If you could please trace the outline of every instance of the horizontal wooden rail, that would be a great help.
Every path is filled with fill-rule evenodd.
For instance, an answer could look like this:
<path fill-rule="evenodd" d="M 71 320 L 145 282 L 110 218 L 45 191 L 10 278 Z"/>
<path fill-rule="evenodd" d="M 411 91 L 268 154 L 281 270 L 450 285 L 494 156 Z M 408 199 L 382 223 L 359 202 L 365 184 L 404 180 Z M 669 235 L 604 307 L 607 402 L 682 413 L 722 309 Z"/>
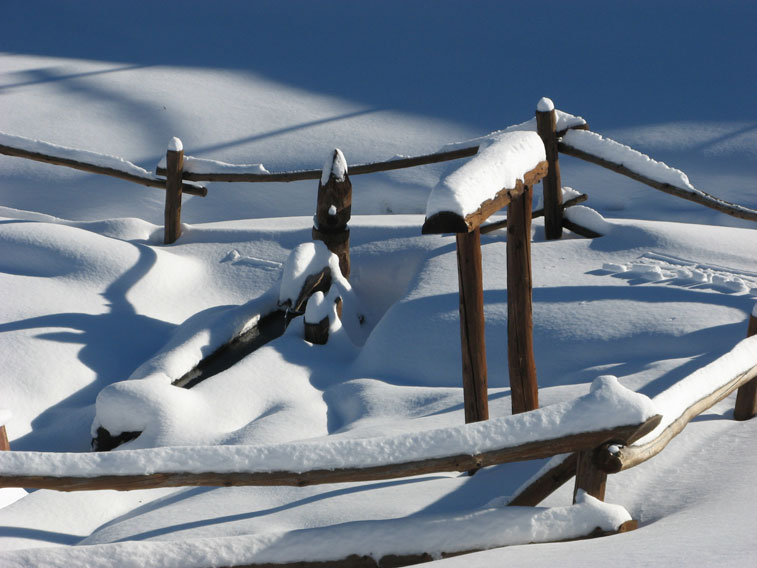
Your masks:
<path fill-rule="evenodd" d="M 458 149 L 412 157 L 398 158 L 380 162 L 352 165 L 348 166 L 348 171 L 350 176 L 394 170 L 454 160 L 472 156 L 478 152 L 479 145 Z M 322 169 L 259 173 L 200 173 L 188 171 L 183 171 L 183 179 L 191 181 L 236 182 L 288 182 L 321 179 Z M 157 175 L 165 175 L 165 167 L 158 167 L 156 171 Z"/>
<path fill-rule="evenodd" d="M 700 190 L 695 191 L 655 180 L 634 171 L 621 164 L 594 155 L 572 146 L 562 140 L 558 144 L 559 152 L 578 158 L 603 167 L 628 177 L 664 192 L 699 204 L 726 214 L 735 217 L 752 221 L 757 221 L 757 210 L 752 209 L 720 199 Z"/>
<path fill-rule="evenodd" d="M 480 230 L 481 234 L 486 234 L 493 231 L 507 227 L 507 219 L 502 220 L 482 225 L 481 225 Z M 581 194 L 568 200 L 561 204 L 563 210 L 567 208 L 587 201 L 588 197 L 586 194 Z M 543 207 L 532 211 L 532 219 L 542 217 L 545 215 L 545 210 Z"/>
<path fill-rule="evenodd" d="M 45 163 L 64 166 L 86 172 L 110 176 L 142 185 L 164 189 L 166 188 L 166 180 L 158 177 L 153 177 L 147 174 L 143 176 L 104 166 L 80 161 L 60 156 L 54 156 L 0 144 L 0 154 L 28 159 Z M 207 195 L 207 189 L 202 186 L 182 183 L 182 193 L 203 197 Z"/>
<path fill-rule="evenodd" d="M 641 423 L 547 439 L 475 454 L 465 454 L 384 465 L 327 470 L 323 469 L 297 472 L 293 471 L 233 472 L 228 473 L 167 471 L 148 474 L 118 475 L 89 476 L 81 475 L 0 475 L 0 487 L 44 488 L 65 491 L 99 490 L 103 489 L 130 490 L 165 487 L 200 486 L 302 486 L 324 484 L 381 480 L 452 471 L 469 471 L 492 465 L 543 458 L 563 453 L 595 448 L 608 442 L 621 443 L 637 438 L 653 430 L 662 418 L 658 415 Z"/>
<path fill-rule="evenodd" d="M 631 468 L 644 462 L 660 453 L 674 437 L 681 433 L 690 421 L 722 400 L 757 376 L 757 364 L 749 370 L 736 376 L 730 381 L 690 406 L 677 418 L 672 422 L 657 436 L 648 442 L 638 445 L 629 445 L 620 447 L 617 451 L 606 449 L 600 458 L 602 468 L 609 473 L 614 473 Z"/>
<path fill-rule="evenodd" d="M 757 364 L 747 371 L 743 372 L 687 408 L 681 415 L 667 426 L 658 436 L 646 443 L 637 445 L 627 445 L 617 448 L 603 448 L 597 458 L 601 468 L 608 473 L 614 473 L 631 468 L 650 459 L 661 452 L 675 436 L 681 433 L 687 424 L 694 418 L 731 394 L 736 390 L 757 376 Z M 526 486 L 520 489 L 507 504 L 515 506 L 535 506 L 575 475 L 577 464 L 577 454 L 571 454 L 555 465 L 541 472 Z"/>

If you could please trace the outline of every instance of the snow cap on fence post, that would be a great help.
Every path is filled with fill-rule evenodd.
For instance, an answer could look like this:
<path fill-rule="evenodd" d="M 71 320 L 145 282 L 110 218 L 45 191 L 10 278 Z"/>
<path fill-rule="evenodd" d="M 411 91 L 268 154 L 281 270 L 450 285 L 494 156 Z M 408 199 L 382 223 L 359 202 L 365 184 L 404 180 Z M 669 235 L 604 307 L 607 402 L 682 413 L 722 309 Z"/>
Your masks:
<path fill-rule="evenodd" d="M 341 272 L 345 278 L 349 278 L 350 268 L 349 245 L 349 230 L 348 223 L 351 216 L 352 184 L 349 178 L 347 162 L 342 151 L 336 148 L 329 155 L 324 165 L 319 183 L 316 211 L 312 233 L 313 239 L 320 240 L 326 244 L 329 250 L 338 256 Z"/>
<path fill-rule="evenodd" d="M 173 137 L 169 142 L 166 154 L 166 198 L 164 216 L 164 244 L 170 244 L 176 241 L 181 234 L 181 215 L 182 193 L 183 164 L 184 160 L 183 145 L 179 138 Z"/>

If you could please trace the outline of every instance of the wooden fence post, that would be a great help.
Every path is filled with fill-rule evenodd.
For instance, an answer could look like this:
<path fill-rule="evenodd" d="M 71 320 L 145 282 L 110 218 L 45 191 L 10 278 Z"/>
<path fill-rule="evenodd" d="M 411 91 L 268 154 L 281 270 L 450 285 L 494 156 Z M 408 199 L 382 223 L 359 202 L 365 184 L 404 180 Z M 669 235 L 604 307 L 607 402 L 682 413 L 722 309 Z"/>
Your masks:
<path fill-rule="evenodd" d="M 734 419 L 741 421 L 748 420 L 757 415 L 757 379 L 753 379 L 738 389 L 734 412 Z M 749 320 L 747 334 L 747 338 L 757 334 L 757 318 L 753 311 Z"/>
<path fill-rule="evenodd" d="M 0 428 L 0 451 L 9 451 L 10 447 L 9 442 L 7 437 L 7 433 L 5 425 L 1 425 Z"/>
<path fill-rule="evenodd" d="M 480 230 L 477 228 L 470 232 L 456 234 L 459 289 L 459 305 L 465 423 L 488 420 L 488 390 L 486 361 L 482 266 L 482 258 L 480 242 Z"/>
<path fill-rule="evenodd" d="M 544 96 L 537 104 L 536 116 L 537 132 L 542 139 L 545 147 L 546 157 L 548 164 L 548 172 L 542 180 L 545 218 L 545 232 L 547 240 L 559 239 L 562 234 L 563 217 L 561 179 L 559 166 L 558 147 L 558 141 L 556 131 L 556 115 L 553 102 Z"/>
<path fill-rule="evenodd" d="M 176 241 L 181 234 L 182 178 L 184 157 L 182 141 L 175 136 L 169 143 L 166 155 L 166 196 L 164 222 L 164 244 L 170 244 Z"/>
<path fill-rule="evenodd" d="M 508 356 L 512 414 L 538 409 L 538 387 L 533 350 L 531 248 L 530 242 L 531 232 L 532 187 L 526 185 L 522 193 L 513 197 L 508 207 L 507 240 L 507 287 L 508 309 Z"/>
<path fill-rule="evenodd" d="M 346 161 L 340 149 L 335 149 L 330 159 L 326 163 L 319 183 L 315 221 L 312 231 L 312 238 L 323 241 L 331 252 L 338 256 L 340 268 L 343 276 L 348 279 L 350 274 L 349 233 L 348 223 L 351 216 L 352 186 L 348 174 Z"/>

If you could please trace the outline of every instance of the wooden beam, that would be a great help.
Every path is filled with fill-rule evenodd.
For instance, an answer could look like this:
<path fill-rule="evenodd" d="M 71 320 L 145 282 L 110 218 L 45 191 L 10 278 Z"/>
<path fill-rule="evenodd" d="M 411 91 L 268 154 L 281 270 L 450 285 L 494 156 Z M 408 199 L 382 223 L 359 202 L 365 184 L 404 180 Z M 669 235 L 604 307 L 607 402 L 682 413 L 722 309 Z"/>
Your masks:
<path fill-rule="evenodd" d="M 498 464 L 545 458 L 559 454 L 595 448 L 607 442 L 627 440 L 641 429 L 658 424 L 661 417 L 655 416 L 641 424 L 634 424 L 590 432 L 578 433 L 475 454 L 466 454 L 368 467 L 321 470 L 219 473 L 211 471 L 199 472 L 164 471 L 143 475 L 66 476 L 18 475 L 0 475 L 0 487 L 46 488 L 62 491 L 76 491 L 105 489 L 130 490 L 165 487 L 200 486 L 297 486 L 390 479 L 443 472 L 467 471 Z"/>
<path fill-rule="evenodd" d="M 28 159 L 45 163 L 64 166 L 82 171 L 118 178 L 127 181 L 146 186 L 166 189 L 166 180 L 155 177 L 140 176 L 131 174 L 115 169 L 61 157 L 51 156 L 19 149 L 4 145 L 0 145 L 0 154 Z M 208 191 L 205 187 L 189 184 L 182 184 L 182 192 L 187 194 L 205 197 Z"/>
<path fill-rule="evenodd" d="M 351 175 L 357 175 L 388 171 L 454 160 L 472 156 L 477 153 L 479 146 L 475 145 L 459 149 L 405 158 L 398 158 L 380 162 L 352 165 L 348 168 Z M 228 182 L 288 182 L 319 179 L 323 170 L 313 170 L 261 173 L 206 173 L 184 172 L 183 176 L 184 180 L 199 181 Z M 155 171 L 159 175 L 165 175 L 165 168 L 159 168 Z"/>
<path fill-rule="evenodd" d="M 561 140 L 558 144 L 559 152 L 596 164 L 667 193 L 699 204 L 726 214 L 735 217 L 753 221 L 757 221 L 757 210 L 734 204 L 698 190 L 696 193 L 686 189 L 652 179 L 633 171 L 620 164 L 593 155 L 571 146 Z"/>
<path fill-rule="evenodd" d="M 757 378 L 755 378 L 745 384 L 738 389 L 734 412 L 734 419 L 741 421 L 748 420 L 757 415 Z M 749 320 L 747 334 L 747 338 L 757 334 L 757 317 L 751 314 Z"/>
<path fill-rule="evenodd" d="M 472 231 L 479 226 L 494 213 L 509 205 L 513 199 L 524 192 L 526 187 L 531 187 L 545 176 L 548 168 L 547 161 L 542 161 L 533 169 L 525 173 L 522 180 L 516 180 L 514 188 L 503 188 L 492 198 L 485 201 L 473 212 L 463 216 L 453 212 L 441 212 L 433 215 L 425 220 L 422 230 L 423 234 L 459 233 Z"/>
<path fill-rule="evenodd" d="M 536 119 L 537 131 L 544 144 L 548 166 L 548 171 L 542 180 L 545 217 L 545 235 L 547 240 L 559 239 L 562 234 L 562 189 L 559 163 L 558 142 L 556 131 L 556 113 L 553 106 L 551 110 L 536 110 Z"/>
<path fill-rule="evenodd" d="M 562 223 L 565 228 L 578 235 L 587 238 L 597 238 L 603 236 L 603 235 L 572 221 L 563 216 Z"/>
<path fill-rule="evenodd" d="M 507 219 L 503 220 L 494 222 L 483 225 L 479 228 L 482 235 L 507 227 Z M 581 194 L 566 201 L 562 205 L 562 209 L 564 210 L 572 206 L 585 202 L 589 197 L 585 194 Z M 543 207 L 532 211 L 532 219 L 538 218 L 544 216 L 545 212 Z"/>
<path fill-rule="evenodd" d="M 482 262 L 480 239 L 480 232 L 475 230 L 469 233 L 460 233 L 456 234 L 459 290 L 459 304 L 465 423 L 488 420 L 488 393 L 486 360 Z"/>
<path fill-rule="evenodd" d="M 166 154 L 167 171 L 166 178 L 166 195 L 164 215 L 164 244 L 171 244 L 177 240 L 181 234 L 181 216 L 182 194 L 182 185 L 181 180 L 182 176 L 184 155 L 181 143 L 177 138 L 173 138 Z"/>
<path fill-rule="evenodd" d="M 508 310 L 508 356 L 512 411 L 513 415 L 538 408 L 538 385 L 533 350 L 531 243 L 531 225 L 532 189 L 527 185 L 524 191 L 511 202 L 508 208 L 507 245 L 507 288 Z"/>
<path fill-rule="evenodd" d="M 578 491 L 582 490 L 593 497 L 604 502 L 606 488 L 607 472 L 601 469 L 596 463 L 599 453 L 597 449 L 579 452 L 577 455 L 577 462 L 575 482 L 573 496 L 573 503 L 576 503 Z"/>

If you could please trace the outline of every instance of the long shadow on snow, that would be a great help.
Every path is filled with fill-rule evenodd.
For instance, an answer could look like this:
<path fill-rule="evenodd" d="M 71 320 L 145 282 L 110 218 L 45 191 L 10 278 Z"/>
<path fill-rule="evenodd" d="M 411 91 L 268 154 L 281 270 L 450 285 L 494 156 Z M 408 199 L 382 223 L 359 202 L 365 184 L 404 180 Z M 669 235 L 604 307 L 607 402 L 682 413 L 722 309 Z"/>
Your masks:
<path fill-rule="evenodd" d="M 107 287 L 102 296 L 108 303 L 108 311 L 102 314 L 64 313 L 42 316 L 0 325 L 0 332 L 54 327 L 72 331 L 47 332 L 39 334 L 37 338 L 55 342 L 81 344 L 82 348 L 78 354 L 79 360 L 93 371 L 96 380 L 43 412 L 32 423 L 32 432 L 14 441 L 14 449 L 25 450 L 61 450 L 61 447 L 47 447 L 43 442 L 46 438 L 43 430 L 50 428 L 60 428 L 60 422 L 66 423 L 71 411 L 93 404 L 97 395 L 106 385 L 130 375 L 135 367 L 135 362 L 144 360 L 156 351 L 156 346 L 163 345 L 175 325 L 137 313 L 126 297 L 129 290 L 147 274 L 156 262 L 156 254 L 149 246 L 134 244 L 140 253 L 136 263 Z M 89 440 L 89 432 L 69 432 L 71 424 L 67 422 L 67 427 L 62 429 L 70 440 Z M 55 380 L 55 368 L 42 370 L 51 375 L 50 380 Z"/>

